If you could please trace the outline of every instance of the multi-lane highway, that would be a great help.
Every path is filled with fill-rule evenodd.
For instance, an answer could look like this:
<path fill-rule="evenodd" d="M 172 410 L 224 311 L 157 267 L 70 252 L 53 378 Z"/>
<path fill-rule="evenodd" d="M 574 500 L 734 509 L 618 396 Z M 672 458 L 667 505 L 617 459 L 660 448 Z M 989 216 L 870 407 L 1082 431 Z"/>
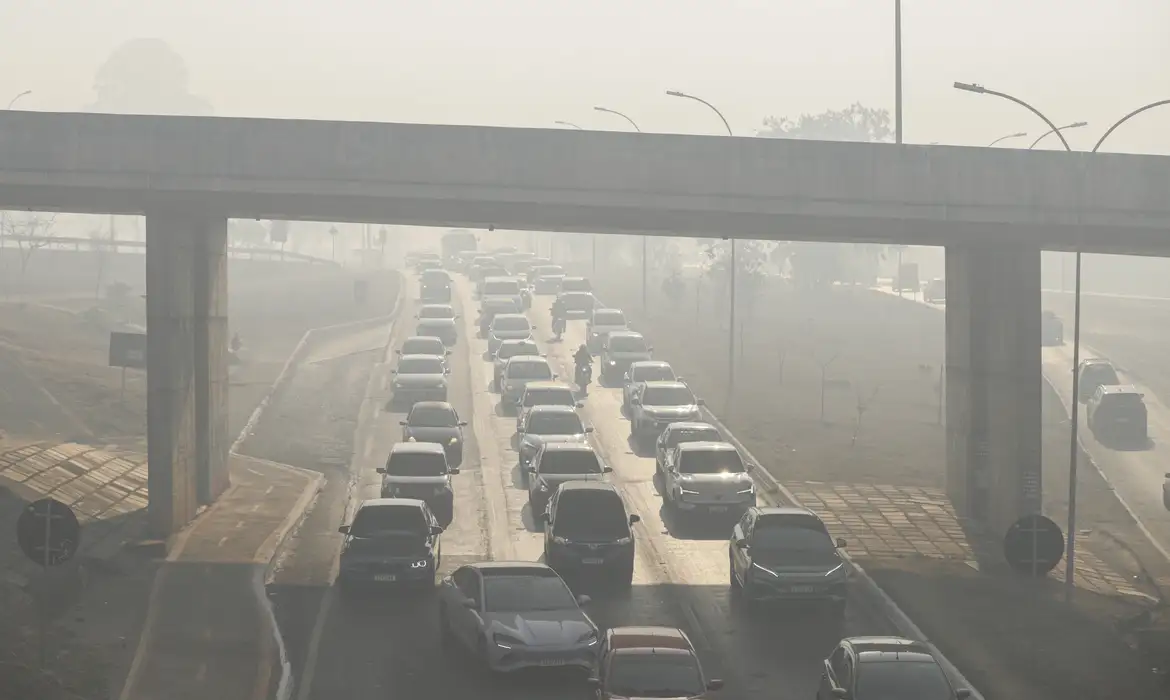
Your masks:
<path fill-rule="evenodd" d="M 337 532 L 361 499 L 379 495 L 377 469 L 400 437 L 403 414 L 386 409 L 393 346 L 412 333 L 418 285 L 408 285 L 385 362 L 373 372 L 362 411 L 348 478 L 333 478 L 290 547 L 271 586 L 286 651 L 292 698 L 383 697 L 391 693 L 417 697 L 588 697 L 588 689 L 558 673 L 487 679 L 465 659 L 441 649 L 433 596 L 390 591 L 342 597 L 334 583 L 341 539 Z M 623 593 L 588 592 L 595 598 L 585 609 L 599 625 L 656 624 L 681 627 L 691 635 L 711 675 L 728 681 L 720 696 L 729 700 L 757 697 L 807 699 L 815 694 L 823 659 L 842 634 L 892 634 L 893 627 L 853 596 L 843 631 L 792 613 L 748 614 L 729 599 L 726 532 L 701 540 L 677 533 L 663 515 L 653 479 L 654 461 L 631 448 L 628 423 L 620 411 L 620 389 L 593 385 L 582 409 L 586 424 L 594 426 L 593 439 L 640 522 L 636 527 L 637 554 L 633 588 Z M 455 281 L 461 338 L 453 349 L 449 399 L 468 425 L 461 473 L 454 477 L 455 517 L 443 538 L 443 574 L 468 561 L 491 559 L 540 560 L 543 541 L 529 513 L 512 446 L 515 423 L 490 390 L 491 366 L 486 359 L 486 341 L 475 337 L 476 306 L 465 278 Z M 583 324 L 571 321 L 564 342 L 550 342 L 549 297 L 536 297 L 531 315 L 537 338 L 560 377 L 572 377 L 571 353 L 583 340 Z"/>

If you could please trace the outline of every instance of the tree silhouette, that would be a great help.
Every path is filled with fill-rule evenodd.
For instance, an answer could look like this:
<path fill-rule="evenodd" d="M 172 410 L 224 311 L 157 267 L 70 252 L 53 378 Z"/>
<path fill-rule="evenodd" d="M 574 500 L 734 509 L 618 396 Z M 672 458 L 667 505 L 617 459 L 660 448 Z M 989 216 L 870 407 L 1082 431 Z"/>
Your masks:
<path fill-rule="evenodd" d="M 213 112 L 209 101 L 190 93 L 189 73 L 184 59 L 165 41 L 155 38 L 139 38 L 124 43 L 114 50 L 98 70 L 94 80 L 95 102 L 87 109 L 94 112 L 206 116 Z"/>
<path fill-rule="evenodd" d="M 888 110 L 866 107 L 858 102 L 842 110 L 828 110 L 819 114 L 803 114 L 795 120 L 785 117 L 769 117 L 764 120 L 764 127 L 756 135 L 764 137 L 861 142 L 878 142 L 890 140 L 892 133 L 890 126 L 891 117 Z"/>

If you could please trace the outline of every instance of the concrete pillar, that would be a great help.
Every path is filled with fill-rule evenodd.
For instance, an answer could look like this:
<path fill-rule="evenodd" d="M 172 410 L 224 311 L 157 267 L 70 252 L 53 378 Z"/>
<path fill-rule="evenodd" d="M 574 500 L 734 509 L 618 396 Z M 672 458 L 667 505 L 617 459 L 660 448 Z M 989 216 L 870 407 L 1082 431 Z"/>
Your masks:
<path fill-rule="evenodd" d="M 946 249 L 946 407 L 948 446 L 947 492 L 959 513 L 999 538 L 1018 517 L 1041 511 L 1042 381 L 1040 333 L 1041 313 L 1040 280 L 1040 253 L 1039 249 L 968 246 L 953 246 Z"/>
<path fill-rule="evenodd" d="M 228 403 L 229 381 L 228 369 L 227 222 L 226 218 L 209 218 L 199 223 L 202 234 L 196 238 L 196 253 L 192 260 L 194 267 L 195 311 L 194 341 L 195 345 L 196 446 L 198 499 L 200 504 L 209 504 L 225 491 L 230 483 L 228 467 L 229 452 L 232 441 L 228 427 Z"/>
<path fill-rule="evenodd" d="M 201 481 L 206 483 L 209 494 L 216 479 L 208 479 L 214 451 L 201 452 L 201 446 L 221 423 L 220 415 L 226 413 L 226 358 L 221 350 L 218 356 L 224 370 L 218 373 L 215 358 L 208 350 L 215 337 L 215 319 L 227 316 L 218 309 L 227 302 L 222 297 L 226 272 L 222 261 L 216 261 L 215 250 L 223 251 L 227 220 L 195 209 L 164 209 L 146 212 L 146 261 L 148 350 L 147 365 L 148 399 L 149 517 L 152 535 L 164 539 L 192 520 L 200 502 Z M 214 378 L 221 378 L 218 391 L 210 386 Z"/>

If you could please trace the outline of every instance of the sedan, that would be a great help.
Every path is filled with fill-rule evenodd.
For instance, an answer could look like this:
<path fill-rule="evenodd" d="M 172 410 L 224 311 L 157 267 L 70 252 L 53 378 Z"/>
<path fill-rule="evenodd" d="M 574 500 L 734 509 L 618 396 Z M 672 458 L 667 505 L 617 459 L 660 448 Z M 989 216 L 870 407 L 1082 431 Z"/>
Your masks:
<path fill-rule="evenodd" d="M 581 608 L 591 600 L 586 596 L 575 596 L 555 571 L 542 563 L 496 561 L 470 564 L 459 568 L 441 582 L 439 589 L 439 625 L 444 644 L 450 647 L 461 647 L 475 655 L 484 666 L 492 671 L 507 672 L 539 667 L 572 667 L 592 673 L 598 668 L 599 628 Z"/>
<path fill-rule="evenodd" d="M 397 498 L 380 498 L 363 501 L 355 513 L 352 524 L 340 527 L 339 531 L 345 538 L 342 547 L 338 580 L 342 587 L 357 583 L 384 584 L 416 584 L 433 588 L 440 561 L 440 537 L 443 529 L 425 502 L 417 499 Z"/>

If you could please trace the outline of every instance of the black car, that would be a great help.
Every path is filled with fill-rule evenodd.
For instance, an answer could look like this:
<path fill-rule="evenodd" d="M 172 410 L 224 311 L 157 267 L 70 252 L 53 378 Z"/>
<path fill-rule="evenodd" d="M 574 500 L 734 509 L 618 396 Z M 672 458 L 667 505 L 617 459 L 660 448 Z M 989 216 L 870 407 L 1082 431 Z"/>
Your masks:
<path fill-rule="evenodd" d="M 422 273 L 420 277 L 420 300 L 424 302 L 437 303 L 446 303 L 451 301 L 452 296 L 450 275 L 444 270 L 438 269 L 431 269 Z"/>
<path fill-rule="evenodd" d="M 614 582 L 624 586 L 632 585 L 635 554 L 632 526 L 641 520 L 639 516 L 628 513 L 623 500 L 613 484 L 594 481 L 569 481 L 560 485 L 550 501 L 545 522 L 544 554 L 546 563 L 564 577 L 573 574 L 601 574 L 611 577 Z"/>
<path fill-rule="evenodd" d="M 966 688 L 955 689 L 926 644 L 899 637 L 851 637 L 842 640 L 825 662 L 815 700 L 835 700 L 842 697 L 851 700 L 884 700 L 890 698 L 929 698 L 933 700 L 965 700 L 973 694 Z"/>
<path fill-rule="evenodd" d="M 402 437 L 403 442 L 413 441 L 423 443 L 436 443 L 443 446 L 449 466 L 457 467 L 462 464 L 464 438 L 463 429 L 468 423 L 460 420 L 457 413 L 450 403 L 438 401 L 424 401 L 414 404 L 407 416 L 400 424 L 403 428 Z"/>
<path fill-rule="evenodd" d="M 606 474 L 612 473 L 612 468 L 604 465 L 594 448 L 588 442 L 552 442 L 543 444 L 539 449 L 528 468 L 529 505 L 534 518 L 538 520 L 544 516 L 550 496 L 555 492 L 559 485 L 568 481 L 584 481 L 603 480 Z"/>
<path fill-rule="evenodd" d="M 1086 416 L 1088 426 L 1098 440 L 1105 445 L 1143 448 L 1148 443 L 1148 410 L 1144 402 L 1144 396 L 1134 385 L 1101 385 L 1087 403 Z"/>
<path fill-rule="evenodd" d="M 358 508 L 351 524 L 338 528 L 345 537 L 340 557 L 338 581 L 344 588 L 358 583 L 381 584 L 413 584 L 429 588 L 434 587 L 441 561 L 440 535 L 444 530 L 423 500 L 403 498 L 366 499 Z"/>

